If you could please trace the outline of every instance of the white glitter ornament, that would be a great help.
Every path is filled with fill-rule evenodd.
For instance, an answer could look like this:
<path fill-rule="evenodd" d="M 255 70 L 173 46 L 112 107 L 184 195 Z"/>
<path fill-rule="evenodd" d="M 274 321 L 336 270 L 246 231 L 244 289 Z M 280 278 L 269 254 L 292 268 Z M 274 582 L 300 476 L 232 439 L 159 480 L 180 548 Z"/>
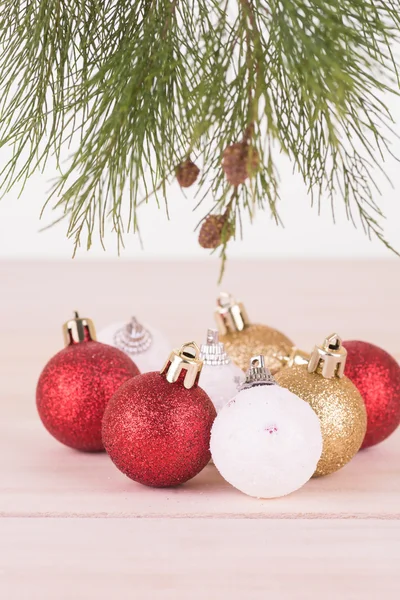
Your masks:
<path fill-rule="evenodd" d="M 245 382 L 236 396 L 221 409 L 213 425 L 211 434 L 210 449 L 214 463 L 225 480 L 244 493 L 259 498 L 274 498 L 286 495 L 300 488 L 312 477 L 322 452 L 322 438 L 319 419 L 309 404 L 287 390 L 277 385 L 265 365 L 263 355 L 251 358 L 251 366 L 247 373 Z"/>
<path fill-rule="evenodd" d="M 231 361 L 225 351 L 223 343 L 219 342 L 218 331 L 214 329 L 208 329 L 206 343 L 201 346 L 200 358 L 203 362 L 203 366 L 201 376 L 201 386 L 206 392 L 211 399 L 218 413 L 222 407 L 237 394 L 239 386 L 245 381 L 245 375 L 243 371 Z"/>
<path fill-rule="evenodd" d="M 165 357 L 170 351 L 171 346 L 167 338 L 160 332 L 146 325 L 142 324 L 134 317 L 127 323 L 115 323 L 100 331 L 97 336 L 98 341 L 105 343 L 118 348 L 130 356 L 138 367 L 141 373 L 155 371 L 159 371 L 160 365 L 165 361 Z"/>

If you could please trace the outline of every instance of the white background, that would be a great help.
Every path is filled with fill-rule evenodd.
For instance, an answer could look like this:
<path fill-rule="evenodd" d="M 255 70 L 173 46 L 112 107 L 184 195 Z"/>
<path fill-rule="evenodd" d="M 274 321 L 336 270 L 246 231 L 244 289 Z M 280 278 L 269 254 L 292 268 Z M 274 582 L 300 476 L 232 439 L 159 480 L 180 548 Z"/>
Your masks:
<path fill-rule="evenodd" d="M 267 211 L 257 213 L 253 227 L 245 218 L 244 239 L 232 242 L 228 256 L 259 258 L 270 257 L 297 258 L 302 257 L 388 257 L 393 255 L 378 240 L 368 241 L 360 227 L 356 230 L 346 219 L 341 199 L 337 198 L 336 207 L 337 224 L 333 224 L 329 202 L 322 206 L 322 213 L 319 217 L 317 207 L 311 208 L 304 185 L 299 177 L 293 174 L 290 163 L 278 155 L 278 168 L 281 181 L 279 213 L 284 223 L 284 228 L 276 226 Z M 54 220 L 60 214 L 48 209 L 40 221 L 39 216 L 52 182 L 56 177 L 56 170 L 50 164 L 43 174 L 35 174 L 28 182 L 20 198 L 16 189 L 0 200 L 0 258 L 16 258 L 45 259 L 71 258 L 73 250 L 73 242 L 65 237 L 66 224 L 62 223 L 45 232 L 39 232 L 40 228 Z M 145 249 L 141 249 L 138 240 L 131 234 L 125 238 L 126 247 L 121 256 L 127 258 L 162 259 L 178 258 L 182 259 L 206 257 L 209 253 L 197 245 L 197 234 L 193 232 L 198 222 L 212 204 L 212 197 L 193 214 L 195 202 L 192 196 L 184 197 L 178 185 L 172 185 L 169 191 L 170 222 L 163 207 L 158 209 L 154 201 L 140 209 L 140 221 Z M 384 166 L 392 182 L 393 188 L 381 175 L 376 178 L 381 188 L 382 196 L 379 201 L 387 218 L 384 224 L 385 234 L 390 243 L 400 250 L 400 242 L 398 231 L 400 220 L 400 163 L 390 159 Z M 106 237 L 106 253 L 97 242 L 88 253 L 84 247 L 78 251 L 78 258 L 89 259 L 104 257 L 111 258 L 117 256 L 116 238 L 109 230 Z M 400 134 L 400 100 L 392 97 L 387 99 L 396 120 L 396 131 Z M 400 157 L 400 140 L 394 139 L 393 150 Z M 9 151 L 3 150 L 0 159 L 3 165 Z"/>

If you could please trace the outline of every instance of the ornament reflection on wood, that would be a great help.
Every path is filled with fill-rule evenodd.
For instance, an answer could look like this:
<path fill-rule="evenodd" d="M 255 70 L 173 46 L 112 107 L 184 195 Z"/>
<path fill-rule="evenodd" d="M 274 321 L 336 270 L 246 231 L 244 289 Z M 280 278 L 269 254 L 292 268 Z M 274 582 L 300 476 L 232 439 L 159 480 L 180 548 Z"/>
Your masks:
<path fill-rule="evenodd" d="M 308 365 L 295 366 L 290 369 L 282 369 L 276 376 L 277 383 L 288 389 L 310 404 L 320 419 L 323 439 L 323 451 L 314 476 L 327 475 L 338 470 L 348 463 L 360 448 L 366 432 L 367 418 L 364 402 L 358 390 L 350 380 L 344 374 L 347 352 L 337 334 L 333 334 L 325 339 L 321 347 L 315 346 L 310 358 Z"/>
<path fill-rule="evenodd" d="M 274 375 L 283 366 L 280 357 L 289 355 L 294 345 L 292 341 L 282 333 L 266 325 L 252 324 L 249 320 L 243 304 L 235 300 L 232 295 L 222 292 L 219 296 L 215 316 L 220 335 L 220 339 L 224 344 L 226 351 L 230 357 L 242 370 L 246 370 L 253 355 L 263 355 L 267 366 Z"/>
<path fill-rule="evenodd" d="M 224 344 L 219 341 L 218 331 L 214 329 L 208 329 L 206 343 L 201 345 L 200 357 L 203 362 L 203 367 L 201 375 L 201 383 L 202 387 L 210 397 L 215 407 L 217 412 L 231 399 L 236 395 L 239 385 L 245 380 L 245 374 L 238 366 L 233 363 L 225 351 Z"/>
<path fill-rule="evenodd" d="M 112 345 L 129 355 L 137 365 L 142 373 L 158 370 L 170 350 L 170 345 L 165 335 L 154 328 L 140 322 L 136 317 L 132 317 L 128 323 L 119 322 L 112 324 L 99 332 L 98 337 L 99 341 Z"/>
<path fill-rule="evenodd" d="M 119 470 L 135 481 L 148 486 L 161 487 L 174 486 L 185 482 L 195 476 L 207 465 L 211 457 L 209 447 L 211 427 L 217 413 L 212 402 L 206 393 L 198 384 L 199 377 L 203 364 L 199 357 L 199 349 L 193 341 L 185 344 L 178 350 L 172 352 L 161 372 L 152 372 L 143 374 L 121 386 L 109 403 L 105 412 L 103 422 L 103 437 L 104 445 L 110 457 Z"/>
<path fill-rule="evenodd" d="M 400 422 L 400 367 L 396 360 L 384 350 L 370 343 L 359 341 L 347 341 L 343 343 L 347 351 L 347 358 L 345 370 L 345 374 L 355 385 L 361 394 L 365 403 L 367 414 L 367 429 L 362 448 L 367 448 L 383 441 L 396 430 Z"/>
<path fill-rule="evenodd" d="M 57 440 L 70 447 L 84 451 L 99 451 L 104 449 L 101 437 L 101 426 L 103 414 L 108 401 L 121 384 L 139 374 L 139 370 L 133 361 L 121 351 L 111 346 L 97 342 L 93 323 L 90 319 L 80 318 L 76 312 L 75 317 L 64 325 L 64 338 L 66 347 L 55 355 L 44 368 L 37 383 L 36 399 L 39 415 L 45 427 Z"/>
<path fill-rule="evenodd" d="M 258 356 L 252 358 L 245 382 L 236 396 L 221 409 L 212 428 L 210 447 L 214 464 L 225 479 L 235 487 L 248 495 L 263 498 L 273 498 L 289 494 L 304 485 L 314 473 L 322 452 L 322 437 L 319 419 L 310 406 L 290 391 L 277 385 L 269 370 L 265 368 L 264 357 Z"/>

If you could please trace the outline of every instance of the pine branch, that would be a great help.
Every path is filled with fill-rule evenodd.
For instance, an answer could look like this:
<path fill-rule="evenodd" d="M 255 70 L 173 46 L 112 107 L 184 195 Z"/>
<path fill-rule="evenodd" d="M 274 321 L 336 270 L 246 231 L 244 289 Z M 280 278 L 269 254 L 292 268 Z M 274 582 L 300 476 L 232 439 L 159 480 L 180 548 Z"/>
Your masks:
<path fill-rule="evenodd" d="M 302 177 L 314 204 L 331 203 L 332 211 L 341 197 L 349 219 L 386 244 L 381 224 L 382 216 L 374 175 L 390 152 L 395 127 L 383 94 L 399 94 L 399 74 L 393 50 L 400 33 L 400 0 L 238 0 L 236 4 L 217 0 L 182 1 L 174 0 L 84 0 L 0 0 L 0 145 L 11 148 L 10 158 L 0 171 L 0 187 L 3 194 L 17 185 L 22 188 L 33 172 L 45 169 L 48 158 L 55 155 L 60 176 L 47 203 L 61 210 L 68 221 L 68 234 L 77 249 L 85 238 L 89 247 L 95 234 L 102 238 L 109 223 L 123 246 L 123 235 L 138 230 L 137 215 L 141 201 L 163 203 L 168 213 L 167 190 L 176 166 L 191 156 L 203 166 L 198 189 L 198 207 L 210 193 L 215 200 L 212 212 L 223 215 L 230 205 L 233 190 L 220 165 L 225 148 L 236 143 L 250 144 L 259 159 L 259 168 L 234 190 L 235 200 L 230 216 L 229 236 L 221 241 L 220 251 L 224 260 L 229 239 L 239 230 L 243 210 L 253 217 L 256 209 L 268 209 L 277 223 L 278 185 L 273 150 L 286 153 Z M 129 207 L 128 220 L 123 219 L 125 205 Z"/>

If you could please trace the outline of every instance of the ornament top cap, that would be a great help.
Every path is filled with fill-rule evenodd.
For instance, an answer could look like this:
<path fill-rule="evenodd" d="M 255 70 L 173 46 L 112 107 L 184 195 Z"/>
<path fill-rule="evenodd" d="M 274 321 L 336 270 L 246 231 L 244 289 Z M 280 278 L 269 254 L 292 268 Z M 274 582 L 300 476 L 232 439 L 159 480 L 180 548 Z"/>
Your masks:
<path fill-rule="evenodd" d="M 210 328 L 207 331 L 206 343 L 201 345 L 200 352 L 200 358 L 204 364 L 214 366 L 227 365 L 231 362 L 225 350 L 223 343 L 219 341 L 219 337 L 218 330 Z"/>
<path fill-rule="evenodd" d="M 183 384 L 186 389 L 191 389 L 197 382 L 204 362 L 200 358 L 200 350 L 196 343 L 193 341 L 182 344 L 179 350 L 173 350 L 170 355 L 160 373 L 166 375 L 166 380 L 170 383 L 174 383 L 180 378 L 182 371 L 186 371 L 183 380 Z"/>
<path fill-rule="evenodd" d="M 344 376 L 344 372 L 347 355 L 347 351 L 342 345 L 342 341 L 338 334 L 334 333 L 326 338 L 321 346 L 316 346 L 311 354 L 308 366 L 308 372 L 311 373 L 317 372 L 321 373 L 323 377 L 328 379 L 336 377 L 341 378 Z"/>
<path fill-rule="evenodd" d="M 73 319 L 67 321 L 63 326 L 63 333 L 65 346 L 88 341 L 96 341 L 96 332 L 94 324 L 92 320 L 88 318 L 81 318 L 76 310 Z"/>
<path fill-rule="evenodd" d="M 217 302 L 217 306 L 215 312 L 215 317 L 219 332 L 221 335 L 225 335 L 230 332 L 242 331 L 249 323 L 249 321 L 245 307 L 241 302 L 237 302 L 235 298 L 230 294 L 226 292 L 220 292 Z"/>
<path fill-rule="evenodd" d="M 152 336 L 149 330 L 146 329 L 138 320 L 135 316 L 132 316 L 130 321 L 123 327 L 115 332 L 114 337 L 114 342 L 117 348 L 118 348 L 129 354 L 138 354 L 147 351 L 152 343 Z"/>
<path fill-rule="evenodd" d="M 284 355 L 278 355 L 277 357 L 281 362 L 283 366 L 288 367 L 298 366 L 308 364 L 310 358 L 310 354 L 302 350 L 295 346 L 293 346 L 288 354 Z"/>
<path fill-rule="evenodd" d="M 265 360 L 263 355 L 258 355 L 250 358 L 250 366 L 246 374 L 246 378 L 244 383 L 240 386 L 240 390 L 248 389 L 249 388 L 260 385 L 275 385 L 276 383 L 269 369 L 265 365 Z"/>

